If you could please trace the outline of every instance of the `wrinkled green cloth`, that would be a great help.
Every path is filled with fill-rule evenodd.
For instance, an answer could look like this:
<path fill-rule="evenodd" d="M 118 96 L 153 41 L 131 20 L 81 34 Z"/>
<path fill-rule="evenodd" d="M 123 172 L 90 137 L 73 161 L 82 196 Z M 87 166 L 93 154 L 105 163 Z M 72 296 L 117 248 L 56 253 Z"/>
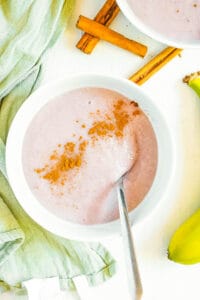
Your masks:
<path fill-rule="evenodd" d="M 0 0 L 0 172 L 0 291 L 13 290 L 20 293 L 25 292 L 22 287 L 23 282 L 33 278 L 43 278 L 58 277 L 62 288 L 75 289 L 73 278 L 79 275 L 85 275 L 92 286 L 102 282 L 113 275 L 115 271 L 115 262 L 107 250 L 98 243 L 86 243 L 67 240 L 54 235 L 41 228 L 26 214 L 18 203 L 6 179 L 5 156 L 5 145 L 10 124 L 20 106 L 37 86 L 41 76 L 41 64 L 44 54 L 55 42 L 65 26 L 74 4 L 74 0 Z"/>

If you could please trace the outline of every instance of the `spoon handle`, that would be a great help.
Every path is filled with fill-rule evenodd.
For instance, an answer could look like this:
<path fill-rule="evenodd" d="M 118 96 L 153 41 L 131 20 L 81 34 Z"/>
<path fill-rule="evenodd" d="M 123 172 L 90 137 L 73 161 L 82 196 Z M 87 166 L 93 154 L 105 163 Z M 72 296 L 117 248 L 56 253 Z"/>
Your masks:
<path fill-rule="evenodd" d="M 129 219 L 128 214 L 123 184 L 123 178 L 118 182 L 117 187 L 117 193 L 121 225 L 121 231 L 123 242 L 126 265 L 129 287 L 130 293 L 132 297 L 133 300 L 140 300 L 142 296 L 142 287 L 138 266 L 135 251 L 134 246 Z"/>

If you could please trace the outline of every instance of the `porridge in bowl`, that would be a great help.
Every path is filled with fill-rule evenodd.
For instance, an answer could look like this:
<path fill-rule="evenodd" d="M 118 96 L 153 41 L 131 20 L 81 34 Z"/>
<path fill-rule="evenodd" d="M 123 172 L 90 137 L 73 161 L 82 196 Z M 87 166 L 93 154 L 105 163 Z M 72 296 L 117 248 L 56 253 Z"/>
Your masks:
<path fill-rule="evenodd" d="M 171 39 L 171 38 L 182 42 L 200 41 L 200 0 L 186 0 L 182 1 L 178 0 L 139 0 L 128 0 L 129 5 L 132 10 L 142 23 L 148 26 L 157 32 Z"/>
<path fill-rule="evenodd" d="M 24 174 L 30 189 L 39 202 L 54 214 L 62 219 L 81 224 L 97 224 L 106 223 L 118 218 L 118 206 L 115 185 L 117 180 L 133 165 L 131 172 L 127 175 L 124 181 L 125 190 L 129 211 L 135 208 L 144 198 L 153 183 L 157 167 L 158 154 L 156 137 L 152 126 L 147 116 L 139 107 L 136 99 L 131 100 L 114 91 L 108 89 L 87 87 L 70 91 L 48 102 L 36 115 L 31 122 L 25 135 L 23 146 L 22 157 Z"/>

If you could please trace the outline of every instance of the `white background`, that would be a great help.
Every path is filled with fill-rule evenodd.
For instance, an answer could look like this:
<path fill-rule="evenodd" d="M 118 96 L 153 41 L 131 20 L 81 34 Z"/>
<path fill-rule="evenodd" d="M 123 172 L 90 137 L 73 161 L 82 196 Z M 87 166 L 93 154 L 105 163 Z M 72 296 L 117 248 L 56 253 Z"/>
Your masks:
<path fill-rule="evenodd" d="M 142 87 L 152 98 L 164 114 L 176 142 L 178 159 L 176 178 L 167 195 L 163 195 L 163 198 L 155 211 L 141 223 L 134 227 L 133 231 L 144 290 L 143 300 L 200 300 L 200 265 L 186 266 L 173 263 L 167 259 L 167 249 L 170 238 L 174 230 L 200 205 L 200 103 L 198 98 L 189 87 L 182 83 L 183 76 L 200 69 L 200 50 L 185 50 L 180 57 L 174 59 Z M 141 41 L 149 46 L 148 56 L 144 60 L 130 53 L 103 42 L 98 44 L 92 55 L 85 55 L 74 46 L 82 34 L 74 25 L 80 13 L 92 18 L 105 1 L 97 0 L 79 0 L 69 25 L 63 37 L 53 49 L 48 54 L 44 80 L 46 83 L 70 74 L 88 72 L 115 75 L 127 78 L 153 56 L 159 52 L 164 46 L 154 41 L 140 33 L 120 14 L 110 27 L 131 38 Z M 27 284 L 29 290 L 30 300 L 48 300 L 79 299 L 84 300 L 117 299 L 129 300 L 126 278 L 123 257 L 123 251 L 120 237 L 109 240 L 101 240 L 103 244 L 108 247 L 118 263 L 118 271 L 116 275 L 103 285 L 93 288 L 88 288 L 81 280 L 77 285 L 81 297 L 59 292 L 58 284 L 56 280 L 39 281 L 35 280 Z"/>

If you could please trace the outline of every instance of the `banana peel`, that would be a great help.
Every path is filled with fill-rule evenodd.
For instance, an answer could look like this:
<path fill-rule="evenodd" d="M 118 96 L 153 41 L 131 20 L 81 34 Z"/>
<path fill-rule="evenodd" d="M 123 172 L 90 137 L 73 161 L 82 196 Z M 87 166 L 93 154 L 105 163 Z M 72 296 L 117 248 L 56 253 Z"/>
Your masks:
<path fill-rule="evenodd" d="M 196 72 L 186 76 L 183 78 L 183 82 L 188 84 L 197 94 L 200 98 L 200 71 L 199 71 L 197 72 Z"/>
<path fill-rule="evenodd" d="M 173 261 L 178 263 L 185 264 L 194 264 L 200 262 L 200 209 L 198 209 L 195 213 L 182 224 L 177 230 L 172 237 L 168 248 L 168 258 Z"/>

